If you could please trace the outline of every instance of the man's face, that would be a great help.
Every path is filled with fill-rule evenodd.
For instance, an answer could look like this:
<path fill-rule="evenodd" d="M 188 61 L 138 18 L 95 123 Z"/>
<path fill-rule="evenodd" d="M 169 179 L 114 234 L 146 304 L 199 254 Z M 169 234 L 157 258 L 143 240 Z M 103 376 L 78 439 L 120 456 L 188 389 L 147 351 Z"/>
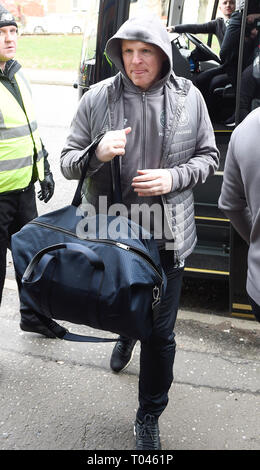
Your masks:
<path fill-rule="evenodd" d="M 15 54 L 16 54 L 17 40 L 17 30 L 16 26 L 12 25 L 8 26 L 5 26 L 1 28 L 0 29 L 0 66 L 2 63 L 2 65 L 9 60 L 14 58 Z"/>
<path fill-rule="evenodd" d="M 122 55 L 125 71 L 128 77 L 133 83 L 144 91 L 148 89 L 161 78 L 162 66 L 166 56 L 160 48 L 154 45 L 140 41 L 126 40 L 122 40 Z"/>
<path fill-rule="evenodd" d="M 235 0 L 219 0 L 219 10 L 222 12 L 224 16 L 229 18 L 234 11 L 235 9 Z"/>

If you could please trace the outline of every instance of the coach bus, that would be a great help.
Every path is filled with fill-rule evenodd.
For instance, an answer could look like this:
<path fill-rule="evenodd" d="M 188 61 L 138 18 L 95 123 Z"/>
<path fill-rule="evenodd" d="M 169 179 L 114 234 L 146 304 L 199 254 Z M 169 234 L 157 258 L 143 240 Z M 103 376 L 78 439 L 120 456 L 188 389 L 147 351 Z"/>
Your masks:
<path fill-rule="evenodd" d="M 253 318 L 245 290 L 247 267 L 247 245 L 232 227 L 229 221 L 218 208 L 218 203 L 223 177 L 223 173 L 226 153 L 231 134 L 238 123 L 243 52 L 247 25 L 246 19 L 249 0 L 245 0 L 244 10 L 242 14 L 238 61 L 237 62 L 237 84 L 235 90 L 231 83 L 227 83 L 213 91 L 218 104 L 211 115 L 217 145 L 220 152 L 220 165 L 218 171 L 203 184 L 197 186 L 194 191 L 196 224 L 198 237 L 198 243 L 193 253 L 186 261 L 185 276 L 202 279 L 212 280 L 212 286 L 216 279 L 221 279 L 228 283 L 229 299 L 229 315 L 244 318 Z M 172 41 L 173 59 L 173 69 L 176 74 L 191 79 L 196 86 L 196 79 L 201 72 L 221 66 L 218 42 L 213 34 L 198 34 L 170 32 L 171 26 L 182 24 L 192 24 L 204 23 L 214 19 L 220 15 L 218 0 L 88 0 L 88 8 L 79 71 L 79 76 L 77 85 L 80 97 L 92 85 L 115 74 L 117 70 L 104 54 L 105 46 L 107 41 L 127 19 L 140 13 L 144 15 L 146 10 L 153 11 L 160 16 L 168 30 Z M 233 114 L 235 118 L 233 127 L 226 125 L 226 120 Z M 252 109 L 258 105 L 258 100 L 253 100 Z"/>

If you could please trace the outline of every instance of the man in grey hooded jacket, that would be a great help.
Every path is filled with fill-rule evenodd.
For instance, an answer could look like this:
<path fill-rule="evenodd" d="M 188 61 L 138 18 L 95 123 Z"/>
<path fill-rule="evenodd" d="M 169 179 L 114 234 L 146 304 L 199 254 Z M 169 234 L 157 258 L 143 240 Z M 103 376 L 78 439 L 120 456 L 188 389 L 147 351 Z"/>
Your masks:
<path fill-rule="evenodd" d="M 165 27 L 157 17 L 130 18 L 107 43 L 106 52 L 119 71 L 117 75 L 94 86 L 82 97 L 61 157 L 61 171 L 67 179 L 79 179 L 83 166 L 88 158 L 85 194 L 87 202 L 95 207 L 97 213 L 102 211 L 99 204 L 100 196 L 106 197 L 108 208 L 112 203 L 112 191 L 111 162 L 116 154 L 120 156 L 120 174 L 123 202 L 131 218 L 132 209 L 140 207 L 145 202 L 147 208 L 159 207 L 164 215 L 163 221 L 158 221 L 155 216 L 150 228 L 158 244 L 162 266 L 167 276 L 167 290 L 149 341 L 141 343 L 139 387 L 139 407 L 135 423 L 136 449 L 160 449 L 158 419 L 167 405 L 169 389 L 173 379 L 173 365 L 175 353 L 174 326 L 177 314 L 185 259 L 192 251 L 196 243 L 192 188 L 214 173 L 218 166 L 218 155 L 214 135 L 205 104 L 199 91 L 187 80 L 175 76 L 172 70 L 171 42 Z M 123 370 L 130 362 L 136 340 L 119 336 L 111 357 L 111 368 L 116 372 Z M 86 158 L 86 148 L 95 141 L 95 152 Z M 164 228 L 159 237 L 160 225 Z"/>

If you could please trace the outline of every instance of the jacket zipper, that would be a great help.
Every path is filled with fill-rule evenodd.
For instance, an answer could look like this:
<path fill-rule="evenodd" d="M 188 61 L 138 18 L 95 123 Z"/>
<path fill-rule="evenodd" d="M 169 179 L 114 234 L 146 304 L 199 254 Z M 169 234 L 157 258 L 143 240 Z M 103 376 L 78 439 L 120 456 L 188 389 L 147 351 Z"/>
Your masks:
<path fill-rule="evenodd" d="M 136 254 L 146 261 L 153 269 L 157 274 L 160 279 L 162 284 L 163 284 L 163 278 L 157 267 L 151 258 L 146 253 L 141 250 L 137 248 L 131 247 L 130 245 L 112 240 L 108 240 L 90 239 L 88 237 L 87 241 L 93 242 L 102 243 L 119 247 L 120 248 L 125 250 L 130 251 Z M 75 238 L 79 239 L 76 234 L 68 230 L 45 223 L 40 222 L 35 220 L 31 220 L 30 224 L 34 224 L 43 227 L 51 229 L 74 237 Z"/>
<path fill-rule="evenodd" d="M 146 115 L 145 111 L 146 103 L 146 94 L 144 91 L 142 94 L 142 120 L 143 124 L 142 141 L 142 169 L 145 169 L 146 167 Z"/>

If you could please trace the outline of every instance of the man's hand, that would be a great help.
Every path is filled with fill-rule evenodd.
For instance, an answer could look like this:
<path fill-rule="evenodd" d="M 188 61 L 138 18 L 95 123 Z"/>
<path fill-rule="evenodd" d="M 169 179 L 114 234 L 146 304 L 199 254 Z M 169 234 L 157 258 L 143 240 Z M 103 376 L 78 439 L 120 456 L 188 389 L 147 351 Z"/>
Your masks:
<path fill-rule="evenodd" d="M 45 179 L 44 180 L 39 182 L 41 187 L 41 189 L 38 193 L 38 197 L 42 202 L 42 200 L 46 203 L 50 200 L 54 193 L 54 189 L 55 185 L 53 178 L 53 176 L 51 172 L 50 172 L 45 175 Z"/>
<path fill-rule="evenodd" d="M 113 159 L 117 155 L 121 155 L 121 156 L 125 154 L 125 148 L 127 140 L 125 136 L 131 132 L 131 127 L 120 130 L 108 131 L 101 140 L 98 145 L 95 152 L 98 159 L 102 162 L 107 162 Z"/>
<path fill-rule="evenodd" d="M 134 191 L 138 193 L 138 196 L 157 196 L 171 192 L 172 184 L 172 176 L 169 170 L 165 169 L 147 169 L 145 170 L 138 170 L 138 176 L 134 177 L 132 181 L 132 186 L 134 189 Z"/>

